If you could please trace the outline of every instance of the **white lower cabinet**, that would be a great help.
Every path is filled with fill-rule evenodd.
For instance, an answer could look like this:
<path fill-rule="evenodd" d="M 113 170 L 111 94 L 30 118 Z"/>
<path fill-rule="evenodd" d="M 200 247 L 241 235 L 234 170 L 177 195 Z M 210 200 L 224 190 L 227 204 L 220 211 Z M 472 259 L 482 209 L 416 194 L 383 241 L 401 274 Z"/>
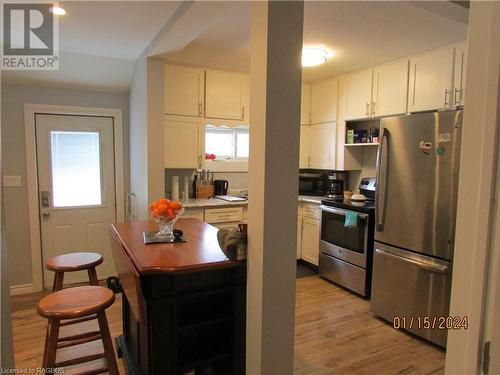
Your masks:
<path fill-rule="evenodd" d="M 299 248 L 298 253 L 300 250 L 300 258 L 312 264 L 317 266 L 319 262 L 319 252 L 320 230 L 320 218 L 321 212 L 318 205 L 314 204 L 303 204 L 299 207 L 298 220 L 297 243 Z"/>
<path fill-rule="evenodd" d="M 248 219 L 247 215 L 248 211 L 246 206 L 238 206 L 234 207 L 210 208 L 187 208 L 181 218 L 195 218 L 204 221 L 213 226 L 220 229 L 233 228 L 238 228 L 238 224 L 242 223 L 246 223 Z"/>
<path fill-rule="evenodd" d="M 193 218 L 198 219 L 203 221 L 204 219 L 204 210 L 202 209 L 188 209 L 190 208 L 186 209 L 182 215 L 182 218 Z"/>
<path fill-rule="evenodd" d="M 306 217 L 303 217 L 302 222 L 301 250 L 301 257 L 306 261 L 317 266 L 318 265 L 319 251 L 320 222 L 318 219 L 314 219 Z"/>

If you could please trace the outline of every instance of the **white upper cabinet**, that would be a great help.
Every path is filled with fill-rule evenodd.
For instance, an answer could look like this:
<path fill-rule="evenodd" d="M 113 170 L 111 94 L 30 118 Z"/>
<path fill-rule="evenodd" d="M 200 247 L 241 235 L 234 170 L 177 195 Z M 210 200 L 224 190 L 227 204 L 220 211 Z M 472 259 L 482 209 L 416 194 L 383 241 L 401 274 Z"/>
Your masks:
<path fill-rule="evenodd" d="M 402 114 L 407 112 L 408 81 L 409 60 L 392 63 L 373 68 L 373 90 L 371 112 L 371 116 L 384 116 L 389 115 Z"/>
<path fill-rule="evenodd" d="M 338 88 L 339 82 L 337 78 L 316 82 L 311 85 L 310 111 L 311 113 L 310 122 L 314 124 L 319 123 L 333 122 L 337 120 L 338 94 Z"/>
<path fill-rule="evenodd" d="M 165 151 L 164 160 L 165 168 L 190 168 L 194 169 L 202 167 L 202 150 L 201 128 L 199 120 L 195 119 L 181 118 L 167 118 L 165 121 L 164 132 L 165 130 Z"/>
<path fill-rule="evenodd" d="M 210 70 L 206 70 L 206 98 L 205 116 L 208 118 L 213 118 L 237 120 L 244 120 L 248 113 L 248 108 L 244 108 L 248 99 L 248 77 L 242 74 L 222 71 Z"/>
<path fill-rule="evenodd" d="M 335 169 L 336 131 L 335 123 L 328 123 L 324 124 L 309 125 L 309 168 L 320 169 Z"/>
<path fill-rule="evenodd" d="M 311 127 L 302 125 L 300 127 L 300 149 L 299 168 L 308 168 L 309 166 L 309 150 L 310 134 L 309 129 Z"/>
<path fill-rule="evenodd" d="M 311 107 L 311 85 L 307 83 L 302 83 L 301 90 L 301 107 L 300 120 L 300 124 L 308 124 L 310 123 Z"/>
<path fill-rule="evenodd" d="M 412 58 L 410 62 L 408 110 L 412 112 L 437 109 L 442 108 L 453 106 L 453 98 L 452 87 L 454 71 L 453 67 L 454 55 L 454 48 L 448 48 Z"/>
<path fill-rule="evenodd" d="M 464 96 L 465 90 L 466 70 L 467 54 L 467 46 L 466 41 L 455 48 L 455 58 L 454 81 L 453 105 L 463 105 Z"/>
<path fill-rule="evenodd" d="M 164 111 L 166 114 L 201 117 L 203 113 L 204 97 L 204 70 L 200 69 L 173 65 L 165 65 L 165 96 Z"/>
<path fill-rule="evenodd" d="M 342 77 L 340 83 L 341 89 L 343 119 L 348 120 L 365 118 L 370 117 L 371 113 L 372 83 L 372 70 L 370 69 L 348 74 Z"/>

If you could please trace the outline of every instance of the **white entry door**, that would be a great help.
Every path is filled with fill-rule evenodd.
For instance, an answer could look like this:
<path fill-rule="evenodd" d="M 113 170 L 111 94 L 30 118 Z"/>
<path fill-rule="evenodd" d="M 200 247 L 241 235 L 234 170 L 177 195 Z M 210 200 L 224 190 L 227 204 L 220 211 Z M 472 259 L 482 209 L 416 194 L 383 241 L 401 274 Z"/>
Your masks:
<path fill-rule="evenodd" d="M 105 260 L 97 269 L 99 280 L 115 274 L 111 253 L 111 242 L 109 234 L 109 225 L 115 221 L 115 191 L 113 119 L 105 117 L 35 114 L 37 149 L 37 158 L 42 249 L 42 257 L 44 265 L 44 285 L 49 288 L 52 284 L 54 273 L 45 269 L 45 261 L 54 256 L 72 252 L 90 251 L 100 253 Z M 89 280 L 86 271 L 65 273 L 65 284 L 83 282 Z"/>

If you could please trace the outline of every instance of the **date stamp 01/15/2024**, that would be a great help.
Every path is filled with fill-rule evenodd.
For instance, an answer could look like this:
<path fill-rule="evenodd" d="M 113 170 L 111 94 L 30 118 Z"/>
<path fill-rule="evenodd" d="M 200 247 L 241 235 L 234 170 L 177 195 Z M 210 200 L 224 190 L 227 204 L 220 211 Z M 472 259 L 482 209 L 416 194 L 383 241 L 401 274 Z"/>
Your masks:
<path fill-rule="evenodd" d="M 396 329 L 406 329 L 410 330 L 414 329 L 433 330 L 464 330 L 468 329 L 469 321 L 467 316 L 432 316 L 434 317 L 426 316 L 395 316 L 393 319 L 393 327 Z"/>

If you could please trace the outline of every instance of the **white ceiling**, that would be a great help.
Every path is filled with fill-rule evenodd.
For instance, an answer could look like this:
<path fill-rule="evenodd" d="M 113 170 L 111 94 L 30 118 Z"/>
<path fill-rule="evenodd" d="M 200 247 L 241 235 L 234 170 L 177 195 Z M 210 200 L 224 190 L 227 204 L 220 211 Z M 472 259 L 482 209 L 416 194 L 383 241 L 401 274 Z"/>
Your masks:
<path fill-rule="evenodd" d="M 199 1 L 187 7 L 179 20 L 172 16 L 180 5 L 180 1 L 68 1 L 59 3 L 68 11 L 66 15 L 60 18 L 60 70 L 56 72 L 2 71 L 2 81 L 9 83 L 32 83 L 62 86 L 82 86 L 101 90 L 128 91 L 135 60 L 156 36 L 153 53 L 171 62 L 245 72 L 249 72 L 250 40 L 250 2 L 234 1 Z M 465 40 L 467 29 L 466 21 L 467 9 L 447 1 L 419 2 L 375 1 L 368 2 L 354 1 L 306 1 L 304 21 L 304 44 L 322 44 L 334 50 L 336 55 L 323 66 L 304 69 L 302 77 L 306 80 L 314 80 L 366 67 L 456 42 Z M 157 35 L 170 18 L 172 24 L 165 35 Z"/>
<path fill-rule="evenodd" d="M 306 1 L 304 13 L 304 44 L 324 45 L 335 51 L 335 56 L 322 66 L 303 69 L 303 79 L 309 81 L 323 78 L 363 68 L 446 45 L 465 40 L 467 31 L 467 9 L 446 1 L 425 2 L 425 6 L 416 2 L 377 1 Z M 220 22 L 214 22 L 181 50 L 160 55 L 167 61 L 182 64 L 194 65 L 245 72 L 249 72 L 250 40 L 250 3 L 236 2 L 238 3 L 206 3 L 220 8 Z"/>
<path fill-rule="evenodd" d="M 2 80 L 7 83 L 37 84 L 68 87 L 82 87 L 100 90 L 127 91 L 130 85 L 134 62 L 181 3 L 176 1 L 66 1 L 58 3 L 67 11 L 66 15 L 59 17 L 59 48 L 60 52 L 59 71 L 2 71 Z"/>

